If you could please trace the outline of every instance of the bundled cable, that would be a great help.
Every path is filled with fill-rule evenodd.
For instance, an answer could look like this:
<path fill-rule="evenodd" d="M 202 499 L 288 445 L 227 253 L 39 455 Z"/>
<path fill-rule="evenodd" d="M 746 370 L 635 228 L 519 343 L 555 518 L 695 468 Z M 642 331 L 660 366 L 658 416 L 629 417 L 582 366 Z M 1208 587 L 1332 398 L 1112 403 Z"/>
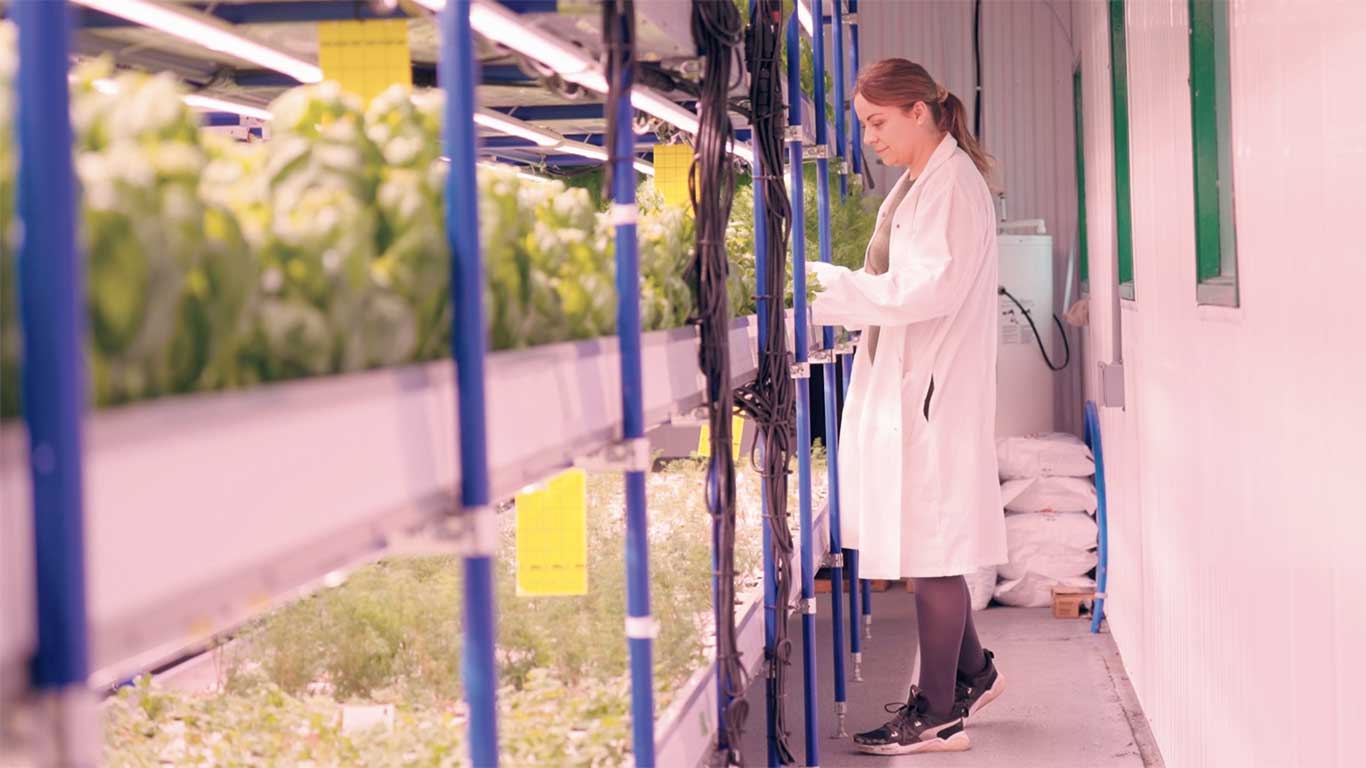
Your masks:
<path fill-rule="evenodd" d="M 733 393 L 731 387 L 726 236 L 735 190 L 734 167 L 727 151 L 735 136 L 728 112 L 728 94 L 744 74 L 735 65 L 742 38 L 741 18 L 732 0 L 692 0 L 692 35 L 705 60 L 698 98 L 699 126 L 689 180 L 690 195 L 696 221 L 696 249 L 687 273 L 697 308 L 695 319 L 700 333 L 699 367 L 705 375 L 711 458 L 708 475 L 708 504 L 713 523 L 717 583 L 714 610 L 717 661 L 727 705 L 719 743 L 724 746 L 723 765 L 744 765 L 740 749 L 742 730 L 748 709 L 743 697 L 747 687 L 746 672 L 740 656 L 735 619 L 735 568 L 736 490 L 732 426 Z"/>
<path fill-rule="evenodd" d="M 794 544 L 788 517 L 787 490 L 790 461 L 795 445 L 795 397 L 786 332 L 784 290 L 792 213 L 783 174 L 785 110 L 781 87 L 782 72 L 779 61 L 783 19 L 781 0 L 756 0 L 747 39 L 754 150 L 757 161 L 754 185 L 763 192 L 766 251 L 756 255 L 764 267 L 764 282 L 759 294 L 767 325 L 756 381 L 736 392 L 736 404 L 756 422 L 762 454 L 752 457 L 764 483 L 768 502 L 764 515 L 770 530 L 776 594 L 775 641 L 772 653 L 766 657 L 769 712 L 779 759 L 785 764 L 794 763 L 786 720 L 787 668 L 790 664 L 792 646 L 788 630 L 788 612 L 794 583 L 791 565 Z"/>
<path fill-rule="evenodd" d="M 606 143 L 611 161 L 604 166 L 604 198 L 612 199 L 613 175 L 617 162 L 623 158 L 618 157 L 615 138 L 620 130 L 633 131 L 633 124 L 617 125 L 617 111 L 615 107 L 618 97 L 617 89 L 621 71 L 634 73 L 636 66 L 634 0 L 602 0 L 603 17 L 605 74 L 610 87 L 604 112 L 606 124 Z"/>

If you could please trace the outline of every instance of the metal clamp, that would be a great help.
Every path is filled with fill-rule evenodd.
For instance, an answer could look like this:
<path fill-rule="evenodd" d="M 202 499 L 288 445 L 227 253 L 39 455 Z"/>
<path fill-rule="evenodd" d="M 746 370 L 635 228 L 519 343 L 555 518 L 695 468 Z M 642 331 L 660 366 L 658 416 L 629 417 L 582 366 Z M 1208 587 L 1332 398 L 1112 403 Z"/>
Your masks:
<path fill-rule="evenodd" d="M 787 142 L 792 142 L 801 143 L 804 138 L 804 131 L 800 125 L 790 125 L 785 128 L 784 137 Z"/>
<path fill-rule="evenodd" d="M 812 351 L 808 358 L 809 362 L 813 364 L 829 364 L 835 362 L 835 350 L 827 349 Z"/>
<path fill-rule="evenodd" d="M 800 362 L 792 365 L 790 369 L 791 377 L 795 379 L 810 379 L 810 363 L 806 362 Z"/>
<path fill-rule="evenodd" d="M 859 22 L 859 14 L 855 12 L 844 14 L 844 20 L 846 24 L 850 24 L 857 25 Z"/>
<path fill-rule="evenodd" d="M 652 465 L 650 443 L 647 437 L 638 437 L 611 443 L 600 450 L 575 460 L 575 466 L 593 471 L 648 472 Z"/>
<path fill-rule="evenodd" d="M 816 144 L 803 148 L 803 160 L 814 160 L 829 159 L 830 155 L 830 147 L 826 144 Z"/>
<path fill-rule="evenodd" d="M 810 598 L 802 598 L 799 602 L 799 611 L 804 614 L 815 616 L 817 612 L 816 601 L 814 597 Z"/>
<path fill-rule="evenodd" d="M 670 418 L 670 424 L 676 426 L 695 426 L 701 424 L 708 423 L 710 416 L 710 409 L 706 405 L 701 405 L 677 414 Z"/>
<path fill-rule="evenodd" d="M 849 175 L 851 171 L 851 167 L 850 163 L 846 160 L 842 160 L 838 171 L 840 175 Z"/>
<path fill-rule="evenodd" d="M 491 506 L 482 506 L 462 507 L 457 512 L 450 527 L 453 531 L 458 542 L 458 549 L 464 557 L 491 557 L 496 553 L 498 544 L 498 530 L 496 514 Z"/>
<path fill-rule="evenodd" d="M 827 555 L 823 564 L 823 567 L 832 568 L 844 568 L 844 561 L 842 552 L 835 553 L 833 552 Z"/>
<path fill-rule="evenodd" d="M 843 341 L 837 343 L 835 350 L 836 353 L 840 355 L 851 355 L 855 353 L 857 345 L 857 341 L 851 339 Z"/>

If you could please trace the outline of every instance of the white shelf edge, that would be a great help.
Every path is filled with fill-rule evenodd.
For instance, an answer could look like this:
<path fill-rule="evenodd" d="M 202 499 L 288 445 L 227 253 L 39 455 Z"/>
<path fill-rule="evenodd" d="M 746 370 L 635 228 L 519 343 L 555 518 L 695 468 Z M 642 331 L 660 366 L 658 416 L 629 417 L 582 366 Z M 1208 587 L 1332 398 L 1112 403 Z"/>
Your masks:
<path fill-rule="evenodd" d="M 417 366 L 281 383 L 249 390 L 164 399 L 96 412 L 86 419 L 86 542 L 92 685 L 105 686 L 177 658 L 338 569 L 366 559 L 415 529 L 441 519 L 452 509 L 457 467 L 456 397 L 452 363 L 441 361 Z M 495 498 L 504 498 L 621 436 L 619 359 L 613 337 L 490 354 L 487 377 L 490 468 Z M 5 598 L 0 618 L 0 697 L 15 695 L 33 645 L 31 529 L 25 437 L 21 423 L 0 428 L 0 591 Z M 646 425 L 653 429 L 702 402 L 703 380 L 697 368 L 696 330 L 688 328 L 645 334 L 642 341 Z M 756 321 L 751 317 L 734 320 L 731 336 L 733 377 L 738 384 L 751 378 L 757 369 Z"/>

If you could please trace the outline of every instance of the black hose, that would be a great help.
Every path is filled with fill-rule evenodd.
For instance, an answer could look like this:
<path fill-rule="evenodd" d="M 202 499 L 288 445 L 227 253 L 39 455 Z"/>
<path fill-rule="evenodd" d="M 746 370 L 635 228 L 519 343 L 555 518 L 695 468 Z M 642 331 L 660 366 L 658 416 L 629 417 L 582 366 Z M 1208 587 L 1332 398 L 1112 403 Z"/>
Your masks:
<path fill-rule="evenodd" d="M 732 0 L 692 0 L 692 26 L 693 40 L 703 55 L 703 75 L 698 91 L 699 127 L 688 182 L 696 223 L 696 250 L 686 273 L 696 304 L 695 322 L 700 329 L 699 366 L 705 375 L 710 443 L 707 502 L 713 521 L 717 587 L 714 608 L 717 658 L 727 706 L 720 724 L 724 754 L 718 756 L 723 765 L 742 765 L 742 731 L 749 709 L 743 695 L 748 686 L 746 669 L 741 659 L 735 617 L 736 486 L 733 453 L 732 415 L 734 395 L 731 385 L 726 234 L 735 192 L 735 171 L 728 151 L 735 134 L 728 111 L 728 92 L 740 82 L 744 71 L 735 66 L 743 38 L 742 20 Z"/>
<path fill-rule="evenodd" d="M 974 99 L 974 136 L 978 142 L 982 143 L 982 87 L 983 83 L 981 58 L 981 24 L 982 0 L 975 0 L 973 15 L 973 45 L 975 86 Z"/>
<path fill-rule="evenodd" d="M 775 638 L 772 654 L 766 656 L 769 715 L 778 757 L 783 764 L 795 763 L 786 719 L 787 669 L 791 663 L 792 647 L 788 626 L 788 609 L 794 584 L 791 562 L 794 547 L 787 505 L 788 475 L 795 442 L 795 389 L 791 376 L 791 359 L 787 349 L 784 291 L 792 213 L 784 178 L 784 129 L 786 118 L 779 61 L 783 24 L 783 9 L 781 0 L 757 0 L 746 43 L 749 70 L 754 152 L 758 162 L 753 182 L 764 194 L 766 251 L 758 255 L 766 271 L 760 296 L 768 325 L 756 380 L 735 392 L 736 405 L 756 422 L 763 455 L 751 454 L 751 461 L 761 475 L 770 505 L 763 511 L 771 534 L 777 614 L 774 618 Z"/>
<path fill-rule="evenodd" d="M 1055 366 L 1048 354 L 1044 346 L 1040 335 L 1029 311 L 1023 306 L 1021 302 L 1002 286 L 998 292 L 1012 301 L 1025 317 L 1032 331 L 1044 360 L 1052 372 L 1059 372 L 1065 369 L 1070 363 L 1070 347 L 1067 334 L 1060 320 L 1056 314 L 1052 316 L 1062 339 L 1065 353 L 1065 359 L 1061 366 Z"/>

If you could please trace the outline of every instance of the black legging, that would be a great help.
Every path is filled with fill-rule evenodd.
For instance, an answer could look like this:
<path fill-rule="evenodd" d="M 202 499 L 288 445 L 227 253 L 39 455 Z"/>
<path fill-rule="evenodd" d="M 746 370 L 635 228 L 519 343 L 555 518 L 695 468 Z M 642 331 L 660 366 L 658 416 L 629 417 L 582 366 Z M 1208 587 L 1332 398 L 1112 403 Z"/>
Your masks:
<path fill-rule="evenodd" d="M 973 624 L 969 589 L 963 576 L 915 578 L 914 586 L 921 664 L 919 685 L 928 702 L 930 714 L 940 717 L 948 716 L 953 708 L 957 673 L 974 676 L 985 668 L 987 661 Z"/>

